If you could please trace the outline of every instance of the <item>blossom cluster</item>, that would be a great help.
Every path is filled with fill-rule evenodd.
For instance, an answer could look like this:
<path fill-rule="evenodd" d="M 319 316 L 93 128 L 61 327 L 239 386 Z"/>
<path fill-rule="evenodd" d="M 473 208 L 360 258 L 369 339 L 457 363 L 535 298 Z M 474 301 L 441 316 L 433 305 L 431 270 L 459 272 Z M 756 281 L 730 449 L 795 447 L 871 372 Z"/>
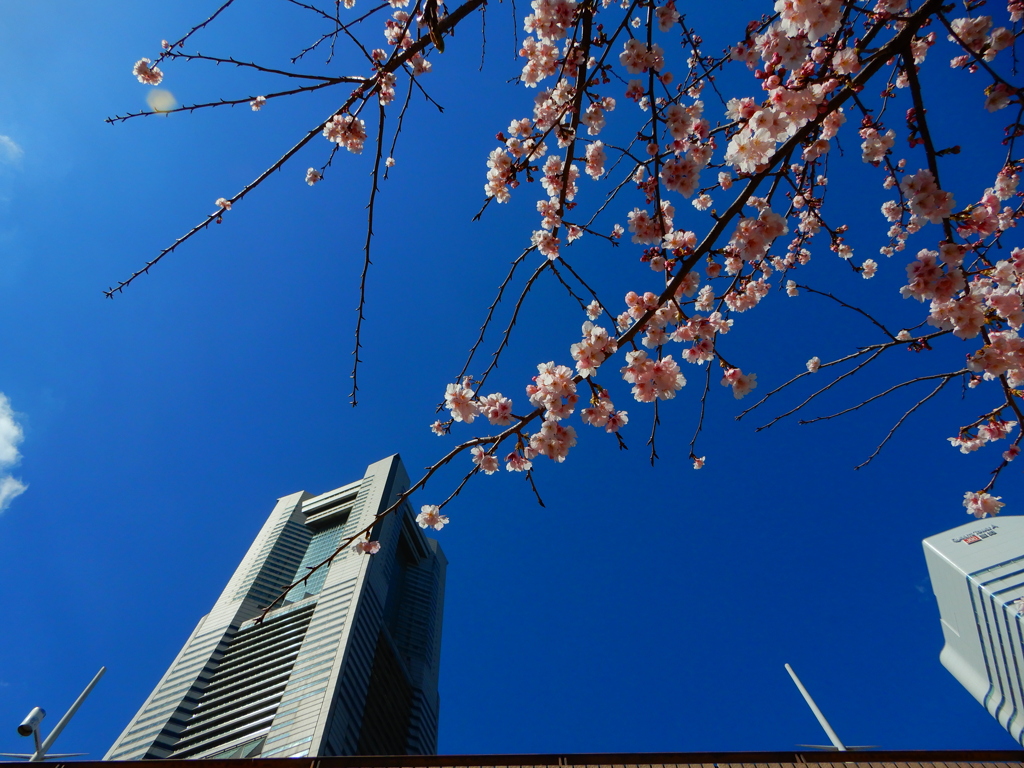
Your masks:
<path fill-rule="evenodd" d="M 334 116 L 328 121 L 323 130 L 323 136 L 329 140 L 345 148 L 355 154 L 360 154 L 364 147 L 364 143 L 367 137 L 365 126 L 365 122 L 361 119 L 349 114 L 340 114 Z"/>
<path fill-rule="evenodd" d="M 681 363 L 720 368 L 720 384 L 738 400 L 759 385 L 723 345 L 723 337 L 777 296 L 823 292 L 797 283 L 818 251 L 833 252 L 832 266 L 878 284 L 888 262 L 859 256 L 867 240 L 852 236 L 827 203 L 849 187 L 829 183 L 829 170 L 847 172 L 837 158 L 840 136 L 858 149 L 865 173 L 879 176 L 885 197 L 878 222 L 888 234 L 876 247 L 885 259 L 906 252 L 891 274 L 907 278 L 898 292 L 915 303 L 924 332 L 887 334 L 883 346 L 923 352 L 938 344 L 968 342 L 965 377 L 973 387 L 992 381 L 999 405 L 948 440 L 965 454 L 1011 434 L 1024 384 L 1024 250 L 1010 240 L 1024 207 L 1018 190 L 1024 127 L 1011 119 L 1002 137 L 1006 150 L 990 187 L 964 194 L 967 183 L 941 170 L 962 145 L 936 145 L 935 119 L 924 110 L 918 72 L 949 49 L 957 77 L 975 77 L 977 107 L 993 113 L 1024 100 L 1008 50 L 1014 47 L 1024 15 L 1024 0 L 1009 0 L 1004 24 L 972 5 L 970 16 L 948 19 L 935 7 L 898 0 L 871 0 L 864 6 L 833 0 L 774 0 L 774 12 L 748 24 L 723 55 L 708 55 L 671 0 L 656 0 L 645 6 L 572 0 L 533 0 L 523 22 L 518 81 L 533 98 L 500 133 L 486 158 L 485 196 L 504 205 L 521 189 L 537 189 L 529 246 L 556 275 L 574 251 L 603 238 L 645 265 L 645 285 L 633 284 L 611 326 L 596 323 L 606 310 L 588 284 L 582 337 L 565 347 L 576 367 L 542 362 L 525 390 L 533 412 L 516 417 L 511 400 L 498 392 L 484 395 L 472 378 L 449 384 L 443 398 L 449 420 L 431 425 L 437 434 L 483 419 L 502 432 L 465 443 L 478 472 L 530 471 L 538 455 L 562 462 L 578 439 L 570 420 L 579 407 L 582 423 L 616 434 L 630 421 L 598 374 L 607 361 L 622 353 L 618 374 L 638 403 L 672 400 L 686 383 Z M 399 79 L 431 72 L 428 39 L 443 52 L 437 32 L 437 3 L 411 9 L 409 0 L 391 0 L 382 6 L 384 40 L 366 46 L 372 71 L 322 129 L 325 139 L 358 155 L 368 139 L 361 107 L 376 98 L 382 117 L 394 110 Z M 967 511 L 980 517 L 998 512 L 1002 502 L 986 490 L 965 495 Z M 726 80 L 716 73 L 731 65 L 749 80 L 749 90 L 706 96 Z M 979 141 L 967 119 L 941 128 L 969 149 Z M 148 58 L 132 67 L 138 81 L 157 86 L 164 73 Z M 593 215 L 583 212 L 595 183 L 608 179 L 613 189 Z M 417 519 L 425 527 L 440 528 L 448 519 L 428 504 Z M 805 364 L 808 373 L 835 369 L 815 356 Z M 310 167 L 305 178 L 309 186 L 321 181 L 322 172 Z M 1019 454 L 1019 437 L 1003 454 L 1006 463 Z M 259 95 L 247 102 L 258 112 L 268 99 Z M 158 63 L 179 55 L 167 44 Z M 498 450 L 503 440 L 515 440 L 514 451 Z M 219 198 L 220 212 L 231 210 L 231 201 Z M 690 446 L 695 468 L 705 464 Z"/>

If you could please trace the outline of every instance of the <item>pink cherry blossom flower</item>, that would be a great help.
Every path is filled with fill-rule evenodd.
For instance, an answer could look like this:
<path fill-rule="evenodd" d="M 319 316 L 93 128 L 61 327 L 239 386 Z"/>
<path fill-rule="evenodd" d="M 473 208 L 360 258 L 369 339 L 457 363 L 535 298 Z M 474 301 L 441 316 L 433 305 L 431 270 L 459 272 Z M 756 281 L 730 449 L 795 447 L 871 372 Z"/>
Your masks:
<path fill-rule="evenodd" d="M 973 18 L 965 17 L 952 20 L 950 26 L 956 37 L 949 34 L 948 38 L 952 43 L 958 37 L 965 46 L 975 52 L 980 53 L 988 40 L 988 32 L 992 24 L 992 18 L 988 16 L 978 16 Z"/>
<path fill-rule="evenodd" d="M 343 114 L 334 116 L 326 123 L 323 133 L 325 138 L 344 147 L 354 154 L 361 154 L 366 137 L 365 121 L 352 115 Z"/>
<path fill-rule="evenodd" d="M 489 475 L 498 471 L 499 467 L 497 457 L 488 453 L 486 448 L 482 446 L 474 446 L 471 451 L 473 463 L 479 467 L 483 472 Z"/>
<path fill-rule="evenodd" d="M 856 74 L 861 68 L 861 64 L 857 52 L 855 48 L 844 48 L 833 55 L 833 66 L 836 73 L 842 75 Z"/>
<path fill-rule="evenodd" d="M 576 445 L 576 432 L 571 426 L 563 426 L 558 421 L 550 420 L 545 420 L 540 431 L 530 436 L 530 447 L 538 455 L 543 455 L 557 462 L 563 462 L 570 448 Z"/>
<path fill-rule="evenodd" d="M 863 141 L 861 147 L 863 161 L 878 166 L 894 144 L 896 135 L 895 131 L 891 129 L 882 134 L 874 128 L 868 127 L 860 130 L 860 135 Z"/>
<path fill-rule="evenodd" d="M 990 86 L 986 89 L 986 99 L 984 104 L 986 111 L 991 112 L 998 111 L 1006 107 L 1010 104 L 1012 99 L 1016 94 L 1015 90 L 1002 83 L 997 83 Z"/>
<path fill-rule="evenodd" d="M 944 302 L 937 300 L 931 301 L 930 313 L 927 319 L 927 323 L 941 329 L 952 329 L 955 336 L 962 339 L 969 339 L 977 337 L 987 322 L 984 311 L 984 304 L 980 296 L 968 295 L 961 298 Z"/>
<path fill-rule="evenodd" d="M 967 492 L 964 496 L 964 500 L 963 504 L 967 510 L 967 513 L 973 515 L 977 518 L 982 518 L 996 515 L 1005 504 L 1001 501 L 1001 497 L 992 496 L 986 492 Z"/>
<path fill-rule="evenodd" d="M 532 37 L 526 37 L 518 54 L 528 60 L 523 68 L 520 78 L 525 87 L 537 87 L 539 81 L 555 74 L 557 70 L 559 55 L 558 47 L 550 42 L 536 40 Z"/>
<path fill-rule="evenodd" d="M 479 408 L 474 399 L 474 392 L 468 387 L 457 383 L 447 384 L 445 396 L 445 407 L 451 411 L 454 421 L 459 422 L 471 423 L 479 413 Z"/>
<path fill-rule="evenodd" d="M 927 169 L 921 169 L 915 174 L 907 174 L 900 183 L 900 188 L 906 196 L 910 198 L 910 208 L 911 212 L 926 219 L 932 223 L 938 224 L 945 218 L 950 216 L 955 206 L 955 201 L 951 193 L 940 190 L 931 171 Z"/>
<path fill-rule="evenodd" d="M 545 419 L 555 421 L 571 415 L 578 400 L 572 370 L 565 366 L 557 366 L 552 362 L 538 365 L 538 375 L 532 378 L 534 383 L 525 387 L 531 403 L 536 407 L 545 407 Z"/>
<path fill-rule="evenodd" d="M 600 178 L 605 172 L 606 153 L 603 142 L 599 141 L 595 141 L 587 146 L 585 154 L 586 162 L 585 171 L 587 175 L 596 180 Z"/>
<path fill-rule="evenodd" d="M 542 255 L 546 256 L 548 260 L 553 261 L 558 258 L 559 254 L 560 239 L 554 236 L 553 233 L 545 230 L 539 230 L 532 233 L 531 241 L 532 243 Z"/>
<path fill-rule="evenodd" d="M 1013 444 L 1008 447 L 1006 451 L 1003 452 L 1002 457 L 1005 461 L 1009 462 L 1014 460 L 1021 452 L 1019 445 Z"/>
<path fill-rule="evenodd" d="M 532 467 L 532 462 L 522 455 L 516 452 L 511 452 L 506 458 L 506 470 L 510 472 L 520 472 L 529 471 Z"/>
<path fill-rule="evenodd" d="M 140 83 L 155 86 L 161 84 L 163 77 L 163 73 L 157 66 L 150 66 L 151 60 L 147 58 L 142 58 L 133 65 L 133 75 L 135 75 Z"/>
<path fill-rule="evenodd" d="M 743 374 L 740 368 L 731 368 L 726 370 L 721 383 L 724 386 L 731 386 L 735 398 L 740 399 L 757 387 L 756 374 Z"/>
<path fill-rule="evenodd" d="M 617 343 L 604 327 L 594 325 L 589 319 L 582 327 L 583 340 L 571 346 L 571 354 L 576 363 L 577 372 L 585 378 L 596 375 L 597 369 L 606 359 L 617 351 Z"/>
<path fill-rule="evenodd" d="M 448 433 L 448 429 L 446 425 L 439 420 L 437 420 L 430 425 L 431 430 L 438 436 L 442 436 Z"/>
<path fill-rule="evenodd" d="M 354 550 L 362 554 L 372 555 L 378 553 L 382 544 L 378 541 L 361 540 L 353 545 Z"/>
<path fill-rule="evenodd" d="M 319 171 L 311 167 L 307 170 L 305 180 L 308 185 L 312 186 L 319 182 L 323 178 Z"/>
<path fill-rule="evenodd" d="M 221 197 L 215 201 L 215 205 L 222 209 L 223 211 L 227 211 L 231 210 L 232 206 L 231 202 L 225 198 Z"/>
<path fill-rule="evenodd" d="M 700 166 L 692 156 L 669 159 L 663 164 L 660 175 L 665 186 L 668 190 L 678 192 L 686 198 L 690 198 L 697 190 L 699 186 L 699 178 Z"/>
<path fill-rule="evenodd" d="M 811 43 L 834 32 L 839 26 L 842 20 L 842 3 L 838 0 L 776 0 L 775 9 L 780 15 L 779 25 L 782 32 L 791 37 L 798 37 L 803 33 Z"/>
<path fill-rule="evenodd" d="M 265 96 L 257 96 L 250 102 L 250 106 L 253 111 L 260 111 L 263 106 L 267 100 Z"/>
<path fill-rule="evenodd" d="M 656 8 L 655 12 L 657 19 L 660 32 L 668 32 L 681 16 L 675 8 L 674 0 L 670 0 L 663 6 Z"/>
<path fill-rule="evenodd" d="M 978 431 L 980 437 L 987 441 L 993 441 L 1005 438 L 1018 424 L 1014 421 L 1005 421 L 995 418 L 979 426 Z"/>
<path fill-rule="evenodd" d="M 437 505 L 422 505 L 420 513 L 416 516 L 416 521 L 421 528 L 432 528 L 435 530 L 441 530 L 445 525 L 449 523 L 449 518 L 441 514 Z"/>
<path fill-rule="evenodd" d="M 628 422 L 628 414 L 624 411 L 616 411 L 614 406 L 606 390 L 601 390 L 598 396 L 592 398 L 591 405 L 581 411 L 581 418 L 585 424 L 597 427 L 604 427 L 607 433 L 615 433 Z"/>
<path fill-rule="evenodd" d="M 605 427 L 606 432 L 611 433 L 615 433 L 616 432 L 628 423 L 628 412 L 620 410 L 609 415 Z"/>
<path fill-rule="evenodd" d="M 580 120 L 581 123 L 586 126 L 588 135 L 595 136 L 599 134 L 601 130 L 606 124 L 606 120 L 603 109 L 599 103 L 593 103 L 588 106 Z"/>
<path fill-rule="evenodd" d="M 632 391 L 635 399 L 640 402 L 652 402 L 656 399 L 670 399 L 675 397 L 677 391 L 685 385 L 686 381 L 677 364 L 669 354 L 660 360 L 649 359 L 646 352 L 642 350 L 627 352 L 626 359 L 627 365 L 620 370 L 626 382 L 634 384 Z"/>
<path fill-rule="evenodd" d="M 703 468 L 705 464 L 706 457 L 703 456 L 699 457 L 695 457 L 693 461 L 693 468 L 698 470 Z"/>
<path fill-rule="evenodd" d="M 947 439 L 953 447 L 958 447 L 961 453 L 966 454 L 977 450 L 985 444 L 985 439 L 966 433 Z"/>
<path fill-rule="evenodd" d="M 550 41 L 564 38 L 568 27 L 572 24 L 577 5 L 576 0 L 534 0 L 531 4 L 534 12 L 525 18 L 524 28 L 526 32 L 536 34 L 541 40 Z"/>
<path fill-rule="evenodd" d="M 485 416 L 492 425 L 504 426 L 512 423 L 512 418 L 511 414 L 512 402 L 509 398 L 505 397 L 500 393 L 494 393 L 480 399 L 478 406 L 481 414 Z"/>
<path fill-rule="evenodd" d="M 941 301 L 947 301 L 966 286 L 960 268 L 952 268 L 945 272 L 938 263 L 939 252 L 923 249 L 917 253 L 916 260 L 907 265 L 908 284 L 901 289 L 901 294 L 908 298 L 912 297 L 920 301 L 927 299 L 935 299 Z"/>
<path fill-rule="evenodd" d="M 809 373 L 814 373 L 819 370 L 821 362 L 819 357 L 815 356 L 806 362 L 806 367 Z"/>

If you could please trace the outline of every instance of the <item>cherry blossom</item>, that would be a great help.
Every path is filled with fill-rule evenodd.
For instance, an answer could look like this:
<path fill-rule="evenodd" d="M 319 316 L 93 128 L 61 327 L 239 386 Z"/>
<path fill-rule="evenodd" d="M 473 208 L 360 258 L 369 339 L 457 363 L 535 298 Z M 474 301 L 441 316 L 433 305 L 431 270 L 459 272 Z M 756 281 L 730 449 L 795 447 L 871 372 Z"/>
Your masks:
<path fill-rule="evenodd" d="M 804 33 L 811 43 L 837 30 L 841 20 L 842 4 L 838 0 L 776 0 L 775 10 L 781 14 L 780 29 L 792 38 Z"/>
<path fill-rule="evenodd" d="M 445 407 L 450 410 L 454 421 L 459 422 L 472 423 L 480 411 L 479 405 L 474 400 L 474 392 L 465 384 L 452 383 L 447 385 L 445 396 Z"/>
<path fill-rule="evenodd" d="M 539 39 L 547 41 L 562 39 L 566 36 L 566 31 L 573 19 L 577 3 L 573 0 L 535 0 L 530 4 L 535 12 L 526 17 L 524 25 L 525 32 L 536 34 Z"/>
<path fill-rule="evenodd" d="M 568 367 L 549 363 L 538 365 L 538 375 L 533 378 L 533 383 L 525 388 L 532 405 L 545 409 L 545 419 L 553 421 L 568 417 L 574 411 L 578 398 L 572 372 Z"/>
<path fill-rule="evenodd" d="M 511 415 L 512 402 L 509 398 L 505 397 L 499 393 L 494 393 L 485 397 L 479 399 L 478 406 L 480 413 L 487 418 L 490 424 L 494 425 L 505 426 L 512 423 L 512 413 Z"/>
<path fill-rule="evenodd" d="M 606 359 L 617 351 L 617 344 L 605 328 L 595 325 L 589 320 L 582 326 L 583 340 L 569 348 L 575 362 L 577 371 L 584 378 L 596 375 L 597 369 Z"/>
<path fill-rule="evenodd" d="M 640 415 L 615 409 L 628 387 L 637 403 L 652 404 L 675 398 L 685 384 L 681 363 L 723 370 L 721 382 L 739 400 L 758 386 L 747 351 L 730 331 L 734 323 L 788 340 L 787 328 L 772 322 L 773 293 L 802 298 L 789 312 L 816 301 L 879 288 L 898 302 L 886 279 L 907 274 L 899 310 L 917 319 L 876 320 L 882 339 L 855 345 L 850 358 L 806 360 L 806 372 L 827 376 L 869 349 L 901 358 L 907 381 L 966 378 L 965 397 L 992 396 L 974 423 L 950 425 L 950 446 L 969 454 L 1001 439 L 1012 439 L 986 490 L 964 495 L 967 511 L 980 517 L 998 512 L 1002 497 L 989 495 L 1002 467 L 1019 455 L 1020 392 L 1024 384 L 1024 256 L 1016 226 L 1024 211 L 1019 184 L 1024 133 L 1006 106 L 1024 104 L 1013 62 L 1024 0 L 971 9 L 956 19 L 934 1 L 774 0 L 761 20 L 741 20 L 721 43 L 707 43 L 684 22 L 673 0 L 642 5 L 570 0 L 533 0 L 522 21 L 518 85 L 530 89 L 489 132 L 483 190 L 488 202 L 507 203 L 532 185 L 534 192 L 522 202 L 537 217 L 513 246 L 538 258 L 493 361 L 481 377 L 447 385 L 443 405 L 451 415 L 430 425 L 436 435 L 457 433 L 481 415 L 498 431 L 460 435 L 456 453 L 470 452 L 477 474 L 495 474 L 502 455 L 508 471 L 531 472 L 537 455 L 562 463 L 577 440 L 576 411 L 591 440 L 612 432 L 623 446 Z M 373 192 L 406 144 L 397 137 L 406 115 L 395 94 L 415 91 L 422 75 L 444 65 L 436 20 L 407 0 L 392 0 L 359 20 L 379 18 L 363 75 L 341 79 L 353 86 L 323 128 L 321 170 L 333 164 L 338 147 L 360 154 L 368 139 L 365 113 L 390 144 L 373 147 Z M 496 365 L 518 319 L 530 311 L 558 319 L 556 308 L 528 293 L 553 276 L 587 317 L 579 335 L 552 322 L 545 330 L 575 367 L 541 362 L 534 377 Z M 929 112 L 919 79 L 949 77 L 949 60 L 976 113 L 952 122 Z M 500 375 L 519 376 L 501 389 L 525 385 L 530 406 L 519 416 L 502 393 L 477 394 Z M 870 196 L 857 174 L 874 181 L 865 223 L 842 206 L 847 189 Z M 140 82 L 157 85 L 163 73 L 147 58 L 132 68 Z M 728 395 L 702 387 L 681 397 L 703 414 L 708 399 Z M 429 504 L 417 519 L 422 526 L 439 528 L 448 520 Z M 944 353 L 956 360 L 947 374 L 921 373 Z M 771 408 L 779 391 L 807 383 L 800 374 L 770 386 Z M 995 161 L 979 149 L 990 133 L 1003 142 Z M 862 258 L 867 247 L 897 263 L 879 273 L 881 259 Z M 859 142 L 861 163 L 847 163 L 838 155 Z M 688 455 L 697 469 L 706 461 L 698 453 L 698 429 Z M 378 226 L 382 204 L 371 194 L 370 225 Z M 228 101 L 259 111 L 268 97 Z M 185 57 L 165 44 L 160 65 Z M 610 360 L 623 379 L 598 375 Z M 443 34 L 453 34 L 457 13 L 451 8 Z M 323 171 L 310 167 L 304 179 L 314 186 Z M 875 224 L 878 237 L 851 230 Z M 625 296 L 619 304 L 602 307 L 609 295 Z M 482 331 L 493 331 L 494 304 Z M 218 198 L 220 213 L 231 209 L 231 200 Z"/>
<path fill-rule="evenodd" d="M 605 169 L 606 155 L 604 145 L 601 141 L 595 141 L 588 145 L 586 149 L 586 161 L 585 172 L 595 180 L 599 179 L 605 174 Z"/>
<path fill-rule="evenodd" d="M 863 141 L 861 145 L 863 162 L 879 165 L 894 145 L 896 136 L 895 131 L 889 128 L 884 134 L 872 127 L 866 127 L 859 132 Z"/>
<path fill-rule="evenodd" d="M 626 358 L 627 365 L 620 370 L 625 381 L 634 385 L 631 391 L 638 402 L 651 402 L 657 399 L 664 400 L 674 398 L 677 392 L 686 384 L 686 380 L 670 354 L 659 360 L 650 360 L 644 350 L 638 350 L 627 353 Z"/>
<path fill-rule="evenodd" d="M 927 169 L 921 169 L 915 174 L 905 176 L 900 183 L 900 188 L 910 199 L 910 205 L 911 211 L 933 223 L 940 223 L 943 218 L 948 218 L 952 212 L 955 205 L 955 201 L 950 193 L 940 190 L 931 171 Z"/>
<path fill-rule="evenodd" d="M 493 454 L 489 454 L 484 446 L 475 446 L 472 450 L 472 462 L 476 465 L 486 474 L 490 475 L 498 471 L 499 467 L 498 460 Z"/>
<path fill-rule="evenodd" d="M 743 374 L 739 368 L 728 368 L 721 381 L 722 386 L 731 386 L 734 398 L 740 399 L 757 387 L 756 374 Z"/>
<path fill-rule="evenodd" d="M 152 62 L 147 58 L 142 58 L 133 65 L 133 73 L 140 83 L 155 86 L 160 84 L 163 79 L 163 73 L 157 66 L 150 66 Z"/>
<path fill-rule="evenodd" d="M 576 433 L 572 426 L 564 426 L 557 421 L 549 419 L 543 422 L 541 429 L 530 437 L 530 447 L 539 455 L 543 455 L 557 462 L 564 462 L 570 448 L 576 445 Z"/>
<path fill-rule="evenodd" d="M 422 529 L 431 528 L 439 531 L 449 522 L 449 518 L 445 515 L 440 514 L 438 505 L 423 505 L 420 512 L 415 519 L 417 523 Z"/>
<path fill-rule="evenodd" d="M 967 513 L 973 515 L 977 518 L 982 518 L 996 515 L 1004 505 L 1000 497 L 991 495 L 986 492 L 967 492 L 964 496 L 963 506 L 967 509 Z"/>
<path fill-rule="evenodd" d="M 616 411 L 614 406 L 606 390 L 601 390 L 599 394 L 591 399 L 591 405 L 581 410 L 581 417 L 584 423 L 596 427 L 604 427 L 607 432 L 612 433 L 616 432 L 628 422 L 628 414 L 624 411 Z"/>
<path fill-rule="evenodd" d="M 361 154 L 367 136 L 363 119 L 350 115 L 345 114 L 333 116 L 322 131 L 325 138 L 344 147 L 354 154 Z"/>
<path fill-rule="evenodd" d="M 506 470 L 510 472 L 524 472 L 532 469 L 532 462 L 526 458 L 521 454 L 517 452 L 511 452 L 506 458 Z"/>
<path fill-rule="evenodd" d="M 379 541 L 362 540 L 353 544 L 353 547 L 357 553 L 371 555 L 375 554 L 380 551 L 381 546 Z"/>

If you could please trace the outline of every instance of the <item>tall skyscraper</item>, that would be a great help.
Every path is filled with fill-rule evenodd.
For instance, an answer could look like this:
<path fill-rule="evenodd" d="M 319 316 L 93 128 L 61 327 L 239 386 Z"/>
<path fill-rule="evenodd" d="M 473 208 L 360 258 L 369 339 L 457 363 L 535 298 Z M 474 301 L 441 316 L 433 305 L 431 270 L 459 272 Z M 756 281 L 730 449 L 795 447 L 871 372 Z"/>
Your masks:
<path fill-rule="evenodd" d="M 344 538 L 366 527 L 410 485 L 398 455 L 370 464 L 361 480 L 315 497 L 303 491 L 280 499 L 210 613 L 202 618 L 173 663 L 104 759 L 284 757 L 368 754 L 435 754 L 439 707 L 438 678 L 446 561 L 437 542 L 424 536 L 407 504 L 374 527 L 371 537 L 381 543 L 380 551 L 372 556 L 350 549 L 296 587 L 259 623 L 263 607 L 272 604 L 289 584 L 330 555 Z"/>
<path fill-rule="evenodd" d="M 1024 596 L 1024 516 L 977 520 L 923 540 L 923 544 L 932 587 L 938 602 L 945 643 L 939 661 L 1020 744 L 1024 745 L 1024 637 L 1021 615 L 1013 602 Z"/>

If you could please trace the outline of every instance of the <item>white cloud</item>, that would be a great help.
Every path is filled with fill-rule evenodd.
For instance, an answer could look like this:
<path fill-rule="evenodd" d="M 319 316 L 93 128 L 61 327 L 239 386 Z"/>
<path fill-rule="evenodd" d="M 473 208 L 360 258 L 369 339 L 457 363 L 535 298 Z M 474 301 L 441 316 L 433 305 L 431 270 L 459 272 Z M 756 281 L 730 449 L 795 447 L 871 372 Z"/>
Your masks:
<path fill-rule="evenodd" d="M 11 501 L 25 491 L 28 487 L 24 483 L 3 471 L 17 463 L 22 458 L 17 446 L 23 441 L 23 433 L 22 429 L 15 419 L 15 414 L 6 395 L 0 392 L 0 512 L 4 511 L 9 505 Z"/>
<path fill-rule="evenodd" d="M 0 476 L 0 512 L 6 510 L 12 500 L 18 496 L 26 490 L 28 486 L 10 475 Z"/>
<path fill-rule="evenodd" d="M 11 164 L 17 164 L 21 159 L 24 153 L 23 149 L 12 139 L 5 135 L 0 135 L 0 159 Z"/>

